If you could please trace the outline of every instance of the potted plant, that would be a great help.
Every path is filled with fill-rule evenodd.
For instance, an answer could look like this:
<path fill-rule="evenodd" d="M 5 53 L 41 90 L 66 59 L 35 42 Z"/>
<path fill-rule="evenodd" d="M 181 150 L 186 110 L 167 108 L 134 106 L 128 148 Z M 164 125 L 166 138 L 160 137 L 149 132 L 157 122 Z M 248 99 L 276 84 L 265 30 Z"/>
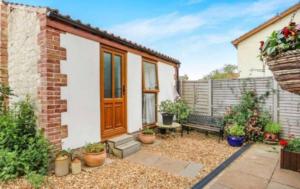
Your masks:
<path fill-rule="evenodd" d="M 89 143 L 91 144 L 87 144 L 84 148 L 84 154 L 83 158 L 87 166 L 94 167 L 102 165 L 104 163 L 106 156 L 105 144 L 101 143 Z"/>
<path fill-rule="evenodd" d="M 267 143 L 268 141 L 271 142 L 275 142 L 277 143 L 279 139 L 279 134 L 281 131 L 281 125 L 278 123 L 274 122 L 270 122 L 265 126 L 264 131 L 264 139 Z"/>
<path fill-rule="evenodd" d="M 280 167 L 284 169 L 287 169 L 295 171 L 300 172 L 300 138 L 295 138 L 288 141 L 284 140 L 280 140 L 280 145 L 282 146 L 281 153 Z"/>
<path fill-rule="evenodd" d="M 166 101 L 162 101 L 159 107 L 159 111 L 161 112 L 163 124 L 166 125 L 171 125 L 173 121 L 174 117 L 174 115 L 176 112 L 176 110 L 175 103 L 170 100 L 164 100 Z"/>
<path fill-rule="evenodd" d="M 141 132 L 138 137 L 141 142 L 145 144 L 150 144 L 154 143 L 156 136 L 155 138 L 155 133 L 153 129 L 145 127 Z"/>
<path fill-rule="evenodd" d="M 55 175 L 58 176 L 64 176 L 68 174 L 69 174 L 69 169 L 70 165 L 71 157 L 70 153 L 66 150 L 62 150 L 56 155 L 55 162 Z"/>
<path fill-rule="evenodd" d="M 175 106 L 176 112 L 175 110 L 176 121 L 181 124 L 186 122 L 189 116 L 191 111 L 187 104 L 181 99 L 177 99 L 175 102 Z"/>
<path fill-rule="evenodd" d="M 244 142 L 245 136 L 244 138 L 245 134 L 244 127 L 237 124 L 235 124 L 227 128 L 227 136 L 228 134 L 227 140 L 229 145 L 234 147 L 238 147 L 242 146 L 242 145 Z"/>
<path fill-rule="evenodd" d="M 275 78 L 278 82 L 282 89 L 286 90 L 293 93 L 300 94 L 300 84 L 299 80 L 300 76 L 300 65 L 299 61 L 300 57 L 300 25 L 296 25 L 296 23 L 291 21 L 289 25 L 278 31 L 274 31 L 268 38 L 265 42 L 261 40 L 260 51 L 260 58 L 265 61 L 269 68 L 272 72 Z"/>

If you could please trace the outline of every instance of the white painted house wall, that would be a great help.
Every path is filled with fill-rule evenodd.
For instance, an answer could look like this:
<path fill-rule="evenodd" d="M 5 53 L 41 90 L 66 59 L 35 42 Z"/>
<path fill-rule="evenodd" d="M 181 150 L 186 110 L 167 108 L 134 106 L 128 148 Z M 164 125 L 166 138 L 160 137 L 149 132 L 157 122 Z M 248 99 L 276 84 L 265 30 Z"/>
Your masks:
<path fill-rule="evenodd" d="M 127 56 L 127 112 L 128 132 L 131 133 L 137 131 L 142 128 L 142 57 L 138 55 L 132 53 L 128 53 Z"/>
<path fill-rule="evenodd" d="M 239 43 L 237 48 L 237 52 L 238 68 L 240 72 L 240 76 L 241 78 L 252 77 L 259 77 L 272 76 L 272 73 L 266 67 L 266 72 L 262 72 L 263 66 L 263 64 L 257 56 L 259 55 L 259 49 L 260 41 L 265 40 L 266 40 L 269 35 L 275 30 L 279 30 L 288 25 L 290 21 L 291 17 L 293 13 L 291 13 L 291 14 L 285 17 L 271 25 Z M 295 16 L 294 20 L 296 23 L 300 23 L 300 15 L 299 13 Z"/>
<path fill-rule="evenodd" d="M 172 66 L 161 62 L 158 62 L 158 74 L 159 86 L 158 101 L 158 105 L 162 102 L 160 101 L 169 100 L 175 100 L 175 99 L 178 95 L 177 91 L 176 90 L 176 85 L 175 74 L 176 72 L 175 67 Z M 160 122 L 162 118 L 161 119 L 161 115 L 158 111 L 158 121 Z"/>
<path fill-rule="evenodd" d="M 100 74 L 99 66 L 100 56 L 100 47 L 99 43 L 67 33 L 68 34 L 61 34 L 61 46 L 66 48 L 67 54 L 67 60 L 61 62 L 61 73 L 68 75 L 68 83 L 66 87 L 62 87 L 62 99 L 67 99 L 67 104 L 68 108 L 66 112 L 62 114 L 62 125 L 67 124 L 68 126 L 68 137 L 64 139 L 62 145 L 64 149 L 69 148 L 77 148 L 91 142 L 96 142 L 100 141 L 100 88 L 99 84 Z"/>

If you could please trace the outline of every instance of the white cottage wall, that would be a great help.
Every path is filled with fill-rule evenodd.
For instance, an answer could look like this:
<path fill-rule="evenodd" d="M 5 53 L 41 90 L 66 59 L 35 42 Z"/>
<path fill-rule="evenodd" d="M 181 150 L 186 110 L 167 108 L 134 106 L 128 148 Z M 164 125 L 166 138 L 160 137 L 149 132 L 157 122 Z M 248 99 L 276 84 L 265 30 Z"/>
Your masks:
<path fill-rule="evenodd" d="M 138 55 L 132 53 L 128 53 L 127 56 L 127 112 L 128 132 L 131 133 L 137 131 L 142 128 L 142 57 Z"/>
<path fill-rule="evenodd" d="M 67 33 L 68 34 L 61 34 L 61 46 L 66 48 L 67 56 L 67 60 L 61 63 L 61 73 L 67 74 L 68 80 L 67 86 L 62 88 L 62 99 L 67 99 L 68 111 L 62 114 L 62 125 L 67 124 L 68 126 L 68 137 L 64 139 L 62 145 L 64 149 L 71 148 L 71 149 L 80 147 L 90 142 L 96 142 L 100 141 L 100 84 L 99 86 L 100 72 L 99 64 L 100 58 L 100 47 L 99 43 Z"/>
<path fill-rule="evenodd" d="M 175 100 L 175 99 L 178 95 L 177 91 L 176 90 L 176 81 L 175 76 L 176 72 L 175 67 L 168 64 L 162 63 L 163 62 L 158 62 L 158 72 L 159 88 L 160 90 L 158 94 L 158 105 L 162 102 L 160 101 L 169 100 Z M 160 123 L 161 119 L 161 116 L 159 112 L 158 113 L 158 120 Z"/>

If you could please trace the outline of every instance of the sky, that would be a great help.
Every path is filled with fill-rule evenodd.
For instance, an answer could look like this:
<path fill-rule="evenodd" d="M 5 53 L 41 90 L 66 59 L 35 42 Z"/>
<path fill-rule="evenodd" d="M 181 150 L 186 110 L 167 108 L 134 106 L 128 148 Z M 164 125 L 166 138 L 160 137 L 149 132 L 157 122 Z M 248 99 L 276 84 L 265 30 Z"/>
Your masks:
<path fill-rule="evenodd" d="M 47 6 L 58 9 L 63 14 L 67 14 L 74 18 L 109 31 L 163 53 L 173 57 L 181 61 L 180 75 L 187 74 L 190 79 L 199 79 L 213 70 L 220 68 L 226 64 L 237 64 L 236 50 L 231 43 L 231 41 L 259 25 L 279 13 L 298 2 L 298 0 L 11 0 L 11 2 L 15 2 L 33 5 Z"/>

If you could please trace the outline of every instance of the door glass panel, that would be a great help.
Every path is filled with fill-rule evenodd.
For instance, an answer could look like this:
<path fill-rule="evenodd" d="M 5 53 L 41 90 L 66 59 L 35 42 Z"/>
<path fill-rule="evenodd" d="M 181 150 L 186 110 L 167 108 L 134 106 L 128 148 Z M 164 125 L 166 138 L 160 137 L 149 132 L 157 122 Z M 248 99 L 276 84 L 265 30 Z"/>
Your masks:
<path fill-rule="evenodd" d="M 156 117 L 156 94 L 154 93 L 144 93 L 143 96 L 143 124 L 151 124 L 155 123 Z"/>
<path fill-rule="evenodd" d="M 122 69 L 121 56 L 116 56 L 118 55 L 114 56 L 114 80 L 115 94 L 115 98 L 120 98 L 122 95 L 122 73 L 121 71 Z"/>
<path fill-rule="evenodd" d="M 104 53 L 104 98 L 112 98 L 112 55 L 109 53 Z"/>
<path fill-rule="evenodd" d="M 153 90 L 158 89 L 156 74 L 156 65 L 151 63 L 144 62 L 144 88 L 147 90 Z"/>

